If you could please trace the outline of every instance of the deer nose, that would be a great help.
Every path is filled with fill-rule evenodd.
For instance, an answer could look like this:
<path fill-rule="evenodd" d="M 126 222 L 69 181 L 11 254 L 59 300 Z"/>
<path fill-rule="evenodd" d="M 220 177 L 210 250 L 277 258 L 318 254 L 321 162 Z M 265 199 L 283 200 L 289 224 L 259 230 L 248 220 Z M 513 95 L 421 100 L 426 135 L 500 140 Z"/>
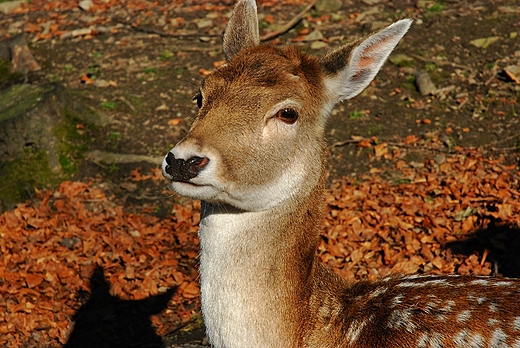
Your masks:
<path fill-rule="evenodd" d="M 209 158 L 196 156 L 192 157 L 187 160 L 181 159 L 176 159 L 172 152 L 168 152 L 168 153 L 165 159 L 166 165 L 164 170 L 167 174 L 171 176 L 171 181 L 184 182 L 189 182 L 193 178 L 197 176 L 206 166 L 209 162 Z"/>

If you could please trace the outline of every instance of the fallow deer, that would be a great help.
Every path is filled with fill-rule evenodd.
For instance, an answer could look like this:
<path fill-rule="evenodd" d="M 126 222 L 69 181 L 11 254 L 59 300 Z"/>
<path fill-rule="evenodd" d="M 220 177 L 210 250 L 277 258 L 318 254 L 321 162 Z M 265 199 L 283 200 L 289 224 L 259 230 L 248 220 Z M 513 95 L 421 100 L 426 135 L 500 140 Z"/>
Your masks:
<path fill-rule="evenodd" d="M 322 216 L 326 153 L 324 130 L 328 116 L 336 103 L 356 96 L 369 84 L 391 52 L 408 30 L 413 21 L 403 19 L 365 38 L 339 48 L 320 58 L 303 53 L 294 48 L 259 44 L 258 19 L 254 0 L 240 0 L 235 7 L 224 35 L 223 50 L 227 63 L 205 78 L 195 99 L 200 110 L 188 134 L 168 153 L 163 162 L 163 173 L 176 193 L 203 201 L 199 233 L 201 246 L 200 269 L 202 312 L 210 342 L 215 347 L 260 347 L 520 347 L 520 280 L 458 276 L 396 275 L 373 282 L 365 281 L 349 283 L 324 267 L 316 257 Z"/>

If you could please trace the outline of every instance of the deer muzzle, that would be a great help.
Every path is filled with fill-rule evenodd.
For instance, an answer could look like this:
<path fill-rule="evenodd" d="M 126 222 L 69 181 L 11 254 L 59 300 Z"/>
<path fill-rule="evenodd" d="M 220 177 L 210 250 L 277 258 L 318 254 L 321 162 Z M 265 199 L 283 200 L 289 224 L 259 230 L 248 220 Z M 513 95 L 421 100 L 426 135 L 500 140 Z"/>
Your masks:
<path fill-rule="evenodd" d="M 168 152 L 165 158 L 166 164 L 164 168 L 164 172 L 171 177 L 169 180 L 179 182 L 184 182 L 188 183 L 192 179 L 196 177 L 207 165 L 209 162 L 209 158 L 205 157 L 201 157 L 195 156 L 185 160 L 181 158 L 176 159 L 172 152 Z"/>

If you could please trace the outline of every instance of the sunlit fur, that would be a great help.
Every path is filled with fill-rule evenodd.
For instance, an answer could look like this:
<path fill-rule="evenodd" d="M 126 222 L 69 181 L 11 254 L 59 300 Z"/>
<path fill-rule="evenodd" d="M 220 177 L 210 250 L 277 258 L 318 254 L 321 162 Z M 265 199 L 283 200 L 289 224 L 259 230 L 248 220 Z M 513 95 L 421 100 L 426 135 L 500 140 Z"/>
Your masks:
<path fill-rule="evenodd" d="M 209 339 L 214 347 L 332 347 L 520 347 L 520 282 L 512 280 L 448 276 L 394 276 L 371 282 L 348 283 L 324 267 L 316 257 L 323 211 L 326 148 L 324 144 L 324 130 L 328 115 L 336 103 L 360 93 L 370 82 L 411 24 L 411 20 L 402 20 L 368 37 L 337 49 L 319 59 L 300 52 L 294 48 L 259 45 L 256 8 L 253 0 L 239 0 L 224 36 L 224 51 L 228 63 L 203 80 L 200 88 L 202 104 L 198 116 L 187 136 L 170 151 L 181 163 L 195 157 L 205 159 L 195 176 L 184 182 L 171 182 L 172 188 L 181 194 L 203 201 L 199 235 L 201 244 L 200 267 L 202 310 Z M 285 122 L 277 116 L 286 107 L 297 113 L 296 122 Z M 163 172 L 171 181 L 175 162 L 164 160 Z"/>

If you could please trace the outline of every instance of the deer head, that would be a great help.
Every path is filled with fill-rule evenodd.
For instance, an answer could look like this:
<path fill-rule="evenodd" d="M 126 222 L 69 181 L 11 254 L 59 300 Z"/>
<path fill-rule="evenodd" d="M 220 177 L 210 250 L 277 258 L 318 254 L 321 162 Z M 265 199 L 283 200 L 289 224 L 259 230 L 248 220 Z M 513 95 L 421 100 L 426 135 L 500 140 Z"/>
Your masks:
<path fill-rule="evenodd" d="M 196 98 L 200 111 L 187 136 L 170 151 L 163 162 L 163 175 L 171 181 L 172 188 L 180 194 L 205 201 L 211 204 L 223 204 L 247 211 L 260 211 L 269 209 L 289 199 L 308 195 L 324 174 L 324 129 L 331 110 L 336 103 L 356 96 L 371 82 L 390 53 L 409 28 L 411 20 L 402 20 L 366 38 L 339 48 L 319 59 L 300 52 L 293 47 L 279 47 L 259 44 L 258 21 L 255 2 L 251 0 L 240 0 L 236 6 L 224 35 L 223 49 L 227 63 L 203 80 Z"/>

